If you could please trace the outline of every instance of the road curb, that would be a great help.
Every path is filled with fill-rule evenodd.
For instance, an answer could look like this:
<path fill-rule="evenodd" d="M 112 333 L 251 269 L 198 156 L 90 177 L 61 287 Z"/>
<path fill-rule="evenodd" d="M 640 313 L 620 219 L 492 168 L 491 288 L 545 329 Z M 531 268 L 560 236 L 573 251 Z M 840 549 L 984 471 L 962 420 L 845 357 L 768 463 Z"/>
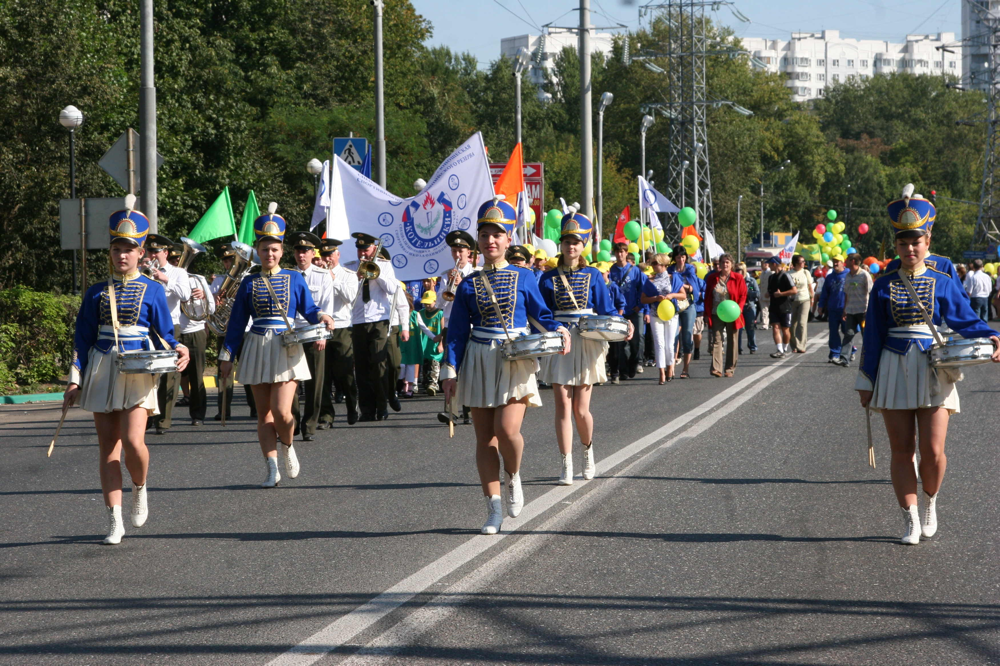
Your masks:
<path fill-rule="evenodd" d="M 0 404 L 5 405 L 22 404 L 36 402 L 63 401 L 64 393 L 60 392 L 58 393 L 28 394 L 22 395 L 16 395 L 0 396 Z"/>

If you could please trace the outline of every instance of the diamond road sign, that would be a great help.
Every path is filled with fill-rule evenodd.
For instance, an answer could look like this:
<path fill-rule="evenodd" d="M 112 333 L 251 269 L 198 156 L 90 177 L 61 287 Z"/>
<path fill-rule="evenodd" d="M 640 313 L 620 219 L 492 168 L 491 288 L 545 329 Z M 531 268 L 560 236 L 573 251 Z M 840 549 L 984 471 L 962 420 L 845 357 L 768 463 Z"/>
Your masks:
<path fill-rule="evenodd" d="M 98 162 L 99 166 L 115 180 L 125 191 L 129 192 L 129 170 L 130 163 L 134 173 L 135 193 L 141 192 L 141 185 L 139 159 L 140 151 L 140 135 L 130 127 L 118 139 L 115 143 Z M 163 156 L 157 153 L 157 170 L 162 165 L 164 160 Z M 129 150 L 129 134 L 131 134 L 132 151 Z"/>
<path fill-rule="evenodd" d="M 110 242 L 109 219 L 112 214 L 125 208 L 124 198 L 86 198 L 85 202 L 87 250 L 106 250 Z M 81 224 L 81 199 L 62 199 L 60 203 L 60 232 L 61 250 L 79 250 L 81 246 L 80 228 Z"/>
<path fill-rule="evenodd" d="M 366 139 L 353 137 L 345 138 L 334 138 L 333 147 L 334 155 L 338 156 L 354 169 L 361 171 L 365 157 L 368 151 L 368 143 Z"/>

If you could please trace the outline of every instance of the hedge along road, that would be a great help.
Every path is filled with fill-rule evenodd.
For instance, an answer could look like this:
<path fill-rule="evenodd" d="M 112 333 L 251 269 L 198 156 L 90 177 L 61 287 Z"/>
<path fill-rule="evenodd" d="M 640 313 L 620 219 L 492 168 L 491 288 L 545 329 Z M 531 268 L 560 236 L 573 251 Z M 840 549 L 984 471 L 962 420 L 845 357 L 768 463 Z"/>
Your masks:
<path fill-rule="evenodd" d="M 4 525 L 5 622 L 0 630 L 0 654 L 30 656 L 30 662 L 125 663 L 139 653 L 148 664 L 162 661 L 263 663 L 276 660 L 403 659 L 603 663 L 663 655 L 660 639 L 685 638 L 670 654 L 724 654 L 725 640 L 704 641 L 704 632 L 724 630 L 733 615 L 835 618 L 820 600 L 840 592 L 843 576 L 827 583 L 808 567 L 822 560 L 841 566 L 869 591 L 844 608 L 851 621 L 885 614 L 898 620 L 894 590 L 859 570 L 875 556 L 897 556 L 898 521 L 886 480 L 884 437 L 877 472 L 864 467 L 863 426 L 852 387 L 854 374 L 828 365 L 816 353 L 775 364 L 764 356 L 742 357 L 737 381 L 707 379 L 707 363 L 695 364 L 695 378 L 657 387 L 653 378 L 597 389 L 594 402 L 602 473 L 615 475 L 561 490 L 553 485 L 558 468 L 549 406 L 528 413 L 525 471 L 528 504 L 521 519 L 503 524 L 520 530 L 501 539 L 475 536 L 484 512 L 472 463 L 471 431 L 462 427 L 450 442 L 432 418 L 441 400 L 414 400 L 382 426 L 338 427 L 311 445 L 300 445 L 303 474 L 272 492 L 255 489 L 263 473 L 250 421 L 237 418 L 226 433 L 214 423 L 198 430 L 179 426 L 162 438 L 151 437 L 151 518 L 143 530 L 130 529 L 120 548 L 96 546 L 103 533 L 92 438 L 86 415 L 74 410 L 67 437 L 49 462 L 43 458 L 58 409 L 1 410 L 6 459 L 0 502 L 12 520 Z M 991 589 L 967 564 L 948 560 L 950 577 L 968 577 L 957 595 L 941 595 L 956 611 L 918 612 L 916 622 L 956 623 L 977 598 L 970 588 Z M 700 638 L 679 619 L 676 628 L 645 626 L 647 612 L 661 619 L 670 611 L 699 618 Z M 747 490 L 794 495 L 794 501 L 749 502 L 738 494 Z M 837 492 L 836 503 L 792 493 L 801 489 Z M 756 647 L 770 639 L 741 626 L 741 641 Z M 817 449 L 826 453 L 823 469 L 801 469 Z M 814 526 L 805 520 L 819 506 L 835 513 Z M 807 566 L 779 549 L 802 543 Z M 995 621 L 995 612 L 981 602 L 976 611 L 980 624 Z M 712 570 L 725 572 L 727 595 L 717 592 Z M 980 539 L 972 541 L 978 558 L 994 555 Z M 910 557 L 925 558 L 939 546 L 935 541 Z M 739 396 L 718 397 L 716 391 L 738 387 Z M 972 644 L 977 634 L 948 627 Z M 949 554 L 963 528 L 955 520 Z M 834 428 L 843 428 L 851 435 L 830 440 Z M 586 619 L 597 613 L 606 631 Z"/>

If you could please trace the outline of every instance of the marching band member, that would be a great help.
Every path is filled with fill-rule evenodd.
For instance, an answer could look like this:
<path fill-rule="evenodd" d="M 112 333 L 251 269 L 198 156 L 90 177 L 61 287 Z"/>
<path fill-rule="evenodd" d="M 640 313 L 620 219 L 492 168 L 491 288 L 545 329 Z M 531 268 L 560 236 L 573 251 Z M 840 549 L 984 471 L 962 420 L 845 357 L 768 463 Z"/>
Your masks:
<path fill-rule="evenodd" d="M 547 271 L 539 281 L 539 290 L 548 308 L 555 313 L 555 318 L 572 332 L 572 346 L 569 354 L 542 357 L 539 378 L 552 386 L 555 399 L 555 424 L 557 443 L 563 460 L 559 485 L 573 485 L 573 423 L 575 419 L 583 450 L 583 478 L 590 481 L 596 473 L 593 445 L 593 418 L 590 411 L 592 386 L 608 381 L 605 363 L 609 343 L 582 337 L 577 326 L 582 315 L 618 316 L 601 272 L 587 264 L 582 252 L 593 231 L 592 221 L 581 213 L 571 213 L 562 218 L 559 262 L 555 269 Z M 629 321 L 629 340 L 634 331 Z"/>
<path fill-rule="evenodd" d="M 530 317 L 546 330 L 562 332 L 566 352 L 570 350 L 570 332 L 552 317 L 539 292 L 537 281 L 529 269 L 511 267 L 504 258 L 516 220 L 516 211 L 500 195 L 483 204 L 478 211 L 478 247 L 485 261 L 483 270 L 462 281 L 454 298 L 446 343 L 443 391 L 447 401 L 456 396 L 459 403 L 471 407 L 476 437 L 476 462 L 489 513 L 481 533 L 496 534 L 502 523 L 499 455 L 503 455 L 508 487 L 508 515 L 516 517 L 524 505 L 519 472 L 523 443 L 520 427 L 527 407 L 541 405 L 535 374 L 535 359 L 504 361 L 500 345 L 508 337 L 528 334 Z"/>
<path fill-rule="evenodd" d="M 448 324 L 454 301 L 444 297 L 445 292 L 454 294 L 463 280 L 476 270 L 471 257 L 476 250 L 476 240 L 467 232 L 463 230 L 455 230 L 446 235 L 445 241 L 451 249 L 451 254 L 456 266 L 442 274 L 437 282 L 437 308 L 443 312 L 443 328 L 442 339 L 447 339 L 448 331 Z M 438 420 L 444 423 L 457 422 L 457 416 L 450 411 L 455 407 L 450 402 L 446 401 L 446 410 L 438 414 Z M 469 406 L 463 405 L 462 410 L 463 424 L 467 425 L 471 423 Z"/>
<path fill-rule="evenodd" d="M 314 441 L 321 411 L 322 391 L 325 379 L 326 354 L 327 340 L 320 340 L 302 345 L 305 354 L 311 378 L 303 381 L 305 407 L 300 414 L 298 395 L 293 402 L 293 417 L 297 431 L 301 433 L 303 441 Z M 328 270 L 313 265 L 312 261 L 321 244 L 320 238 L 309 232 L 299 231 L 291 234 L 289 238 L 293 247 L 297 271 L 302 274 L 314 302 L 321 312 L 330 313 L 333 309 L 333 280 Z M 295 327 L 304 327 L 309 325 L 305 318 L 300 314 L 295 317 Z"/>
<path fill-rule="evenodd" d="M 153 268 L 152 277 L 163 286 L 174 327 L 174 337 L 180 339 L 180 304 L 192 297 L 187 271 L 169 263 L 169 254 L 174 245 L 173 241 L 163 235 L 149 234 L 146 239 L 146 246 L 148 257 L 148 267 Z M 153 420 L 156 434 L 161 436 L 172 426 L 172 415 L 180 376 L 179 373 L 164 373 L 159 381 L 159 389 L 157 394 L 159 413 Z"/>
<path fill-rule="evenodd" d="M 214 302 L 213 308 L 220 306 L 220 299 L 218 295 L 227 275 L 231 270 L 235 261 L 236 253 L 230 243 L 224 243 L 216 249 L 215 253 L 222 263 L 224 270 L 222 274 L 216 275 L 210 286 Z M 243 389 L 250 409 L 250 418 L 257 418 L 256 406 L 253 399 L 253 393 L 249 386 L 244 385 Z M 234 390 L 229 390 L 225 392 L 227 417 L 233 413 L 231 408 Z M 221 420 L 221 407 L 222 391 L 218 392 L 217 403 L 220 409 L 213 419 L 217 421 Z M 217 353 L 221 350 L 224 340 L 220 339 L 218 343 Z"/>
<path fill-rule="evenodd" d="M 358 232 L 351 235 L 356 241 L 358 261 L 348 263 L 347 268 L 356 271 L 361 294 L 354 302 L 352 320 L 352 338 L 355 360 L 355 369 L 362 422 L 388 419 L 388 398 L 385 379 L 388 364 L 387 345 L 392 305 L 391 299 L 398 286 L 391 263 L 375 257 L 377 239 L 369 234 Z M 381 272 L 377 278 L 369 279 L 362 274 L 360 262 L 375 262 Z"/>
<path fill-rule="evenodd" d="M 529 250 L 522 245 L 517 245 L 511 247 L 507 252 L 507 260 L 512 266 L 529 268 L 529 263 L 531 260 L 531 254 Z"/>
<path fill-rule="evenodd" d="M 319 428 L 325 423 L 328 427 L 332 427 L 334 416 L 333 390 L 340 390 L 345 396 L 348 424 L 353 425 L 358 421 L 358 394 L 354 371 L 354 355 L 352 337 L 352 304 L 357 294 L 358 284 L 355 273 L 340 265 L 340 239 L 322 239 L 321 244 L 321 256 L 326 262 L 329 273 L 333 281 L 333 303 L 331 315 L 335 324 L 332 338 L 327 341 L 323 390 Z"/>
<path fill-rule="evenodd" d="M 937 528 L 936 501 L 946 466 L 945 443 L 950 414 L 959 412 L 959 398 L 952 369 L 932 369 L 926 352 L 934 342 L 933 332 L 926 323 L 925 311 L 937 328 L 946 323 L 964 338 L 990 338 L 994 346 L 993 361 L 1000 362 L 1000 337 L 976 316 L 955 280 L 926 263 L 936 211 L 932 203 L 913 193 L 913 185 L 906 185 L 902 198 L 888 205 L 889 218 L 896 231 L 896 250 L 900 258 L 900 269 L 878 278 L 871 293 L 865 321 L 864 342 L 856 385 L 862 406 L 882 412 L 891 448 L 891 476 L 894 490 L 903 513 L 906 530 L 901 543 L 915 545 L 921 538 L 934 536 Z M 923 521 L 918 514 L 917 479 L 913 461 L 918 439 L 921 456 L 919 470 L 924 492 L 927 496 Z"/>
<path fill-rule="evenodd" d="M 410 303 L 407 298 L 407 290 L 402 282 L 395 280 L 396 288 L 391 299 L 392 306 L 390 318 L 389 335 L 387 341 L 387 369 L 384 379 L 387 401 L 392 410 L 396 412 L 402 411 L 397 392 L 397 387 L 402 361 L 400 346 L 400 338 L 404 342 L 408 342 L 410 335 Z M 392 258 L 384 246 L 380 251 L 380 257 L 387 262 Z"/>
<path fill-rule="evenodd" d="M 124 449 L 125 463 L 133 483 L 131 523 L 140 528 L 148 518 L 147 481 L 149 454 L 143 439 L 148 416 L 158 411 L 156 383 L 153 374 L 126 374 L 120 372 L 117 363 L 119 352 L 169 347 L 178 351 L 177 370 L 183 370 L 189 362 L 189 350 L 174 338 L 174 328 L 162 285 L 140 273 L 138 268 L 150 224 L 144 214 L 134 209 L 135 196 L 126 196 L 126 209 L 115 213 L 109 218 L 111 279 L 91 285 L 84 296 L 76 321 L 74 358 L 64 399 L 64 410 L 73 405 L 79 397 L 82 409 L 93 412 L 100 452 L 100 479 L 110 527 L 103 544 L 118 544 L 125 532 L 121 513 L 122 497 L 121 455 Z"/>
<path fill-rule="evenodd" d="M 245 276 L 234 299 L 225 339 L 219 358 L 220 377 L 229 377 L 232 371 L 232 360 L 239 352 L 238 382 L 252 387 L 258 413 L 257 431 L 260 447 L 265 458 L 267 477 L 261 487 L 275 487 L 280 480 L 277 464 L 277 441 L 282 441 L 286 471 L 290 478 L 297 478 L 300 468 L 293 445 L 293 428 L 292 404 L 297 395 L 298 381 L 310 379 L 308 363 L 301 345 L 284 346 L 281 333 L 287 330 L 286 320 L 300 313 L 311 325 L 323 321 L 331 331 L 334 326 L 333 319 L 317 307 L 301 272 L 279 268 L 286 225 L 285 220 L 274 213 L 278 205 L 272 202 L 267 213 L 254 220 L 255 248 L 260 258 L 261 271 Z M 252 316 L 253 321 L 249 333 L 244 331 Z"/>
<path fill-rule="evenodd" d="M 190 349 L 190 362 L 185 370 L 181 373 L 189 388 L 189 411 L 192 426 L 202 426 L 205 419 L 207 410 L 207 393 L 204 382 L 204 375 L 206 364 L 206 353 L 208 337 L 204 320 L 197 321 L 190 319 L 182 310 L 179 316 L 180 342 Z M 208 316 L 215 312 L 215 300 L 206 278 L 201 275 L 189 273 L 192 298 L 205 300 Z"/>

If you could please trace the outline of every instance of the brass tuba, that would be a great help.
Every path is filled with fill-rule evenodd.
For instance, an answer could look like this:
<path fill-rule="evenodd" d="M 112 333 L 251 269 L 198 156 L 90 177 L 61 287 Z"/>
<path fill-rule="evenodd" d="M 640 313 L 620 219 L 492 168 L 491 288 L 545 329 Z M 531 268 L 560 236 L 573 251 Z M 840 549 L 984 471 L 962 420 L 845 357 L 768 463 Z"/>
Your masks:
<path fill-rule="evenodd" d="M 192 298 L 180 304 L 180 308 L 184 315 L 193 321 L 203 321 L 209 317 L 209 307 L 207 299 L 212 297 L 207 293 L 202 299 Z M 178 267 L 187 270 L 197 255 L 207 251 L 204 246 L 186 237 L 181 237 L 180 241 L 183 245 L 182 255 L 178 261 Z M 192 289 L 202 287 L 201 282 L 197 278 L 189 277 L 190 284 Z"/>
<path fill-rule="evenodd" d="M 218 292 L 219 303 L 214 313 L 209 316 L 207 325 L 212 332 L 219 336 L 225 336 L 234 300 L 242 280 L 250 271 L 256 261 L 255 251 L 248 245 L 237 241 L 232 243 L 235 256 L 233 266 L 226 276 Z"/>

